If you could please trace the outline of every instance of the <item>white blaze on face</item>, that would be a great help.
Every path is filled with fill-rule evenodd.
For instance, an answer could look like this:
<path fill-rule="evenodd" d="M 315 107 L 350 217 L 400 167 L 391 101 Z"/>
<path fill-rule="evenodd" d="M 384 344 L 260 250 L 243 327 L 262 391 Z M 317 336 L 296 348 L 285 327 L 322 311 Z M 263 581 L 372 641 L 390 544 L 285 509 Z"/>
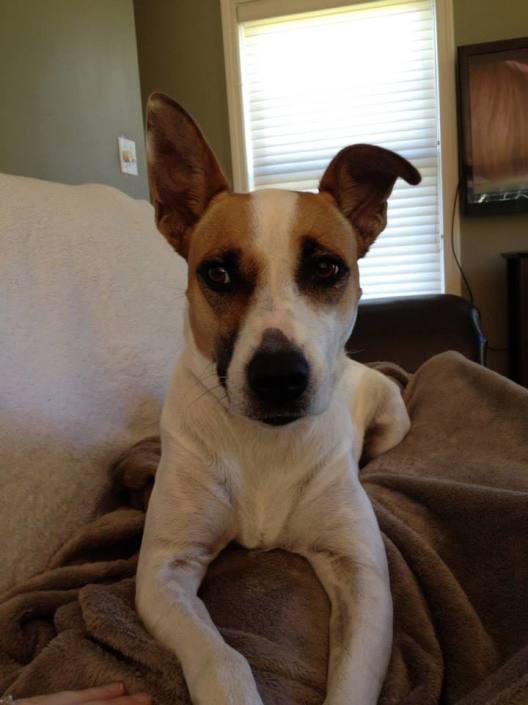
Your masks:
<path fill-rule="evenodd" d="M 258 260 L 259 272 L 254 297 L 238 335 L 227 377 L 227 386 L 232 410 L 237 413 L 246 414 L 251 405 L 248 392 L 246 371 L 248 364 L 262 341 L 264 332 L 270 328 L 280 330 L 289 341 L 303 352 L 311 368 L 309 391 L 310 403 L 307 413 L 320 413 L 327 405 L 340 370 L 343 348 L 355 321 L 355 311 L 351 311 L 351 320 L 346 322 L 339 318 L 335 307 L 318 305 L 298 289 L 296 275 L 300 260 L 302 239 L 298 225 L 300 198 L 298 193 L 272 189 L 251 193 L 252 227 L 251 246 Z"/>
<path fill-rule="evenodd" d="M 252 318 L 257 334 L 268 328 L 276 328 L 282 331 L 287 338 L 298 343 L 296 339 L 295 320 L 299 295 L 296 290 L 295 274 L 299 253 L 293 242 L 291 237 L 296 217 L 299 199 L 297 193 L 281 190 L 269 190 L 253 193 L 252 204 L 255 220 L 255 231 L 254 248 L 262 267 L 255 299 L 255 309 L 248 318 Z"/>

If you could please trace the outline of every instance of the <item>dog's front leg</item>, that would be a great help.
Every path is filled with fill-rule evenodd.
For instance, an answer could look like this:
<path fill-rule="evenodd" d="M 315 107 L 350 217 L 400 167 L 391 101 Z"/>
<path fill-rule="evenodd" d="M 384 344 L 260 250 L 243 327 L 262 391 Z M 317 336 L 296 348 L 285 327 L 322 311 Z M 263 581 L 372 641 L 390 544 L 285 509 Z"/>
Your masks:
<path fill-rule="evenodd" d="M 326 705 L 376 705 L 388 665 L 392 641 L 392 603 L 386 558 L 380 533 L 374 513 L 364 490 L 358 485 L 357 490 L 346 498 L 351 503 L 342 514 L 351 518 L 331 528 L 327 535 L 320 535 L 314 548 L 305 554 L 326 591 L 331 604 L 330 641 Z"/>
<path fill-rule="evenodd" d="M 176 655 L 181 664 L 186 682 L 194 705 L 262 705 L 250 667 L 242 655 L 225 643 L 197 593 L 208 565 L 233 537 L 233 523 L 230 505 L 220 484 L 210 480 L 210 469 L 199 468 L 189 459 L 185 467 L 185 474 L 167 466 L 171 461 L 162 460 L 150 502 L 138 567 L 136 601 L 138 612 L 149 632 Z"/>

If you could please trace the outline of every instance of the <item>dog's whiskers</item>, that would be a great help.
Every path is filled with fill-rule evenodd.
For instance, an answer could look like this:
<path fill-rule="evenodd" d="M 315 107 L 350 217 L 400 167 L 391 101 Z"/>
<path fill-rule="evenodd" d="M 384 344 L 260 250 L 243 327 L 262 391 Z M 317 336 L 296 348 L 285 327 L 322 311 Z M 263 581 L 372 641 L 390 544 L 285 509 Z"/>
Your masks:
<path fill-rule="evenodd" d="M 206 388 L 201 394 L 190 403 L 189 407 L 196 403 L 207 394 L 212 394 L 213 398 L 220 403 L 228 400 L 227 394 L 224 390 L 223 396 L 219 398 L 212 393 L 219 389 L 224 389 L 222 383 L 219 383 L 209 388 Z"/>
<path fill-rule="evenodd" d="M 209 379 L 214 376 L 217 376 L 217 371 L 218 370 L 214 369 L 207 372 L 209 373 L 204 374 L 198 378 L 197 378 L 199 382 L 203 382 L 208 379 Z"/>
<path fill-rule="evenodd" d="M 215 362 L 208 362 L 204 368 L 200 375 L 192 373 L 197 383 L 203 390 L 195 399 L 190 402 L 189 407 L 196 403 L 207 394 L 211 394 L 216 401 L 222 403 L 228 400 L 228 396 L 225 390 L 223 380 L 218 377 L 216 366 Z M 217 377 L 218 382 L 209 387 L 207 384 L 207 380 L 209 380 L 213 377 Z M 223 389 L 224 393 L 220 396 L 213 394 L 219 389 Z"/>

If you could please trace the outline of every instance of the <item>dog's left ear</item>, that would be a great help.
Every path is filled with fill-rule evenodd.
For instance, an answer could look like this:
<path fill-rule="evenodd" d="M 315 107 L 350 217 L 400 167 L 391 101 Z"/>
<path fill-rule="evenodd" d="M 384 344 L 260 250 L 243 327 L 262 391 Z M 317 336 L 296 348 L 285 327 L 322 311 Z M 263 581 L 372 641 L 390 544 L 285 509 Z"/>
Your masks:
<path fill-rule="evenodd" d="M 418 184 L 421 179 L 419 172 L 404 158 L 393 152 L 377 146 L 358 144 L 344 148 L 333 158 L 322 177 L 319 188 L 320 192 L 328 192 L 333 196 L 339 208 L 355 229 L 358 237 L 358 257 L 364 256 L 373 242 L 386 225 L 387 202 L 396 180 L 399 176 L 412 185 Z"/>
<path fill-rule="evenodd" d="M 147 160 L 150 187 L 155 209 L 156 226 L 181 256 L 187 257 L 191 231 L 213 197 L 229 187 L 213 153 L 195 122 L 180 105 L 162 93 L 154 93 L 149 97 L 147 105 Z"/>

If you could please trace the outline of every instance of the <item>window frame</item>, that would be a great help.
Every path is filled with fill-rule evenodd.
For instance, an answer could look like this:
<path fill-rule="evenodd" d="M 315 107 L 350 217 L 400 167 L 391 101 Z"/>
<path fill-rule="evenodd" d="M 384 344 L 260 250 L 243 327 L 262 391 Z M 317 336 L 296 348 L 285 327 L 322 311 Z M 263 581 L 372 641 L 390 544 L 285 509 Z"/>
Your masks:
<path fill-rule="evenodd" d="M 460 217 L 458 208 L 453 214 L 458 188 L 458 136 L 456 106 L 456 48 L 454 28 L 453 0 L 433 0 L 436 25 L 437 78 L 439 113 L 440 164 L 441 178 L 440 182 L 441 224 L 440 238 L 443 245 L 443 269 L 444 293 L 461 295 L 462 285 L 460 274 L 452 254 L 453 250 L 460 252 Z M 237 19 L 237 7 L 247 4 L 282 7 L 279 13 L 270 12 L 269 16 L 352 5 L 366 0 L 286 0 L 219 0 L 221 9 L 230 135 L 234 191 L 247 192 L 249 180 L 246 145 L 250 144 L 244 117 L 245 112 L 240 61 L 240 29 Z"/>

